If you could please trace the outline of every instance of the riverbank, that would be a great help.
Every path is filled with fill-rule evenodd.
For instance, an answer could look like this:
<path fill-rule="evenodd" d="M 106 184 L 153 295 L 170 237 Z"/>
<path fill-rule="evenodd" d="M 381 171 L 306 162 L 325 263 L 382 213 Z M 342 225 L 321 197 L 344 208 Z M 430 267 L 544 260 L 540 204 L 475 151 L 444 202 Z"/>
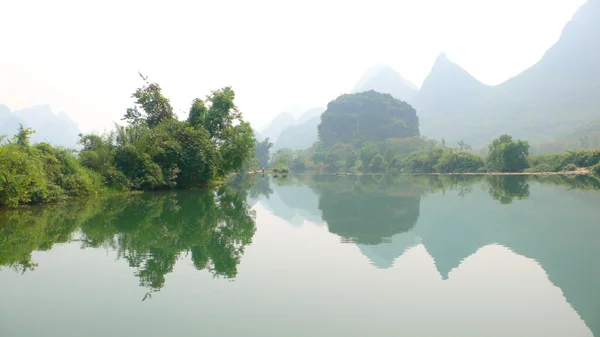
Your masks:
<path fill-rule="evenodd" d="M 432 175 L 436 176 L 441 175 L 441 176 L 448 175 L 459 175 L 482 176 L 509 176 L 513 175 L 518 176 L 540 176 L 563 175 L 593 175 L 592 171 L 587 168 L 578 168 L 577 170 L 569 171 L 547 172 L 474 172 L 452 173 L 398 173 L 404 175 Z M 360 176 L 381 175 L 386 173 L 375 173 L 353 172 L 346 172 L 342 173 L 338 172 L 339 173 L 331 173 L 332 175 L 341 176 Z M 279 173 L 271 170 L 265 170 L 264 172 L 260 171 L 250 171 L 246 174 L 275 174 Z M 303 171 L 302 173 L 322 173 L 315 171 Z"/>

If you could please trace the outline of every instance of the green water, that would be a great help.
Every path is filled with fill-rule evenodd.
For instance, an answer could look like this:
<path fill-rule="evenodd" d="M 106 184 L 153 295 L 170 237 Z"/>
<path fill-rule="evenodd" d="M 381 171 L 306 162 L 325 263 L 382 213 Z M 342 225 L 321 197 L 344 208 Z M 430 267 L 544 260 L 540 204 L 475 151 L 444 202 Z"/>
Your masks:
<path fill-rule="evenodd" d="M 272 179 L 259 176 L 239 177 L 226 187 L 211 191 L 186 191 L 110 197 L 16 210 L 0 210 L 0 337 L 27 336 L 333 336 L 600 336 L 600 185 L 595 179 L 567 177 L 346 177 L 297 175 Z"/>

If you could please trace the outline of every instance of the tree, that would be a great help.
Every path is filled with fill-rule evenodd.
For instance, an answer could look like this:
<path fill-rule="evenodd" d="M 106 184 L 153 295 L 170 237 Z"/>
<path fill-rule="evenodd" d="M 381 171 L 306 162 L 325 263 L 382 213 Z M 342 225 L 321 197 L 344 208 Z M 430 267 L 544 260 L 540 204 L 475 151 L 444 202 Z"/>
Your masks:
<path fill-rule="evenodd" d="M 344 166 L 344 163 L 343 158 L 339 152 L 334 151 L 330 151 L 327 156 L 325 160 L 325 164 L 327 169 L 333 171 L 337 171 Z"/>
<path fill-rule="evenodd" d="M 397 173 L 401 171 L 402 169 L 402 162 L 400 158 L 396 156 L 389 162 L 388 167 L 388 171 L 391 173 Z"/>
<path fill-rule="evenodd" d="M 377 154 L 373 159 L 370 164 L 369 166 L 369 170 L 370 172 L 381 173 L 385 172 L 385 171 L 387 164 L 384 158 L 384 157 L 379 154 Z"/>
<path fill-rule="evenodd" d="M 208 110 L 203 100 L 197 98 L 193 101 L 189 112 L 188 121 L 192 127 L 205 127 L 205 122 L 207 118 Z"/>
<path fill-rule="evenodd" d="M 347 168 L 351 168 L 355 166 L 358 159 L 358 155 L 354 151 L 350 151 L 346 156 L 345 159 L 345 163 Z"/>
<path fill-rule="evenodd" d="M 271 143 L 269 138 L 267 138 L 261 142 L 256 142 L 256 156 L 258 159 L 260 169 L 261 168 L 268 167 L 270 158 L 270 151 L 273 146 L 273 143 Z"/>
<path fill-rule="evenodd" d="M 472 151 L 472 146 L 466 143 L 462 140 L 458 142 L 458 151 L 462 153 L 467 153 Z"/>
<path fill-rule="evenodd" d="M 242 122 L 235 126 L 231 126 L 224 129 L 221 135 L 223 141 L 220 148 L 223 162 L 222 167 L 222 174 L 224 175 L 228 173 L 239 169 L 251 158 L 255 157 L 255 145 L 256 141 L 254 137 L 254 132 L 248 122 Z"/>
<path fill-rule="evenodd" d="M 529 153 L 529 146 L 528 142 L 520 140 L 514 141 L 510 135 L 502 135 L 493 141 L 489 146 L 489 152 L 487 160 L 487 166 L 490 171 L 509 172 L 521 172 L 528 167 L 527 157 Z"/>
<path fill-rule="evenodd" d="M 203 121 L 205 127 L 208 131 L 212 139 L 221 140 L 221 135 L 225 129 L 232 126 L 234 121 L 241 119 L 241 114 L 234 103 L 235 94 L 231 87 L 226 87 L 221 89 L 213 91 L 211 93 L 207 98 L 207 102 L 210 102 L 210 106 L 208 109 L 206 116 Z"/>
<path fill-rule="evenodd" d="M 374 157 L 379 154 L 379 150 L 377 148 L 374 143 L 370 142 L 366 144 L 366 145 L 362 147 L 360 153 L 360 157 L 362 164 L 362 169 L 366 171 L 368 168 Z"/>
<path fill-rule="evenodd" d="M 132 98 L 135 98 L 135 106 L 128 109 L 123 119 L 126 120 L 131 124 L 136 124 L 143 121 L 151 128 L 152 128 L 161 123 L 162 121 L 175 118 L 172 108 L 168 99 L 163 96 L 161 87 L 156 83 L 152 83 L 148 81 L 148 78 L 139 73 L 145 84 L 143 87 L 137 89 L 135 93 L 132 94 Z"/>
<path fill-rule="evenodd" d="M 391 162 L 395 155 L 394 151 L 391 147 L 387 147 L 384 153 L 384 158 L 387 163 Z"/>
<path fill-rule="evenodd" d="M 17 133 L 15 136 L 15 141 L 18 145 L 26 147 L 30 147 L 30 136 L 36 132 L 33 129 L 24 127 L 23 124 L 19 123 L 19 128 Z"/>
<path fill-rule="evenodd" d="M 294 157 L 294 153 L 293 150 L 289 149 L 280 149 L 274 154 L 272 166 L 279 169 L 288 168 L 291 164 Z"/>

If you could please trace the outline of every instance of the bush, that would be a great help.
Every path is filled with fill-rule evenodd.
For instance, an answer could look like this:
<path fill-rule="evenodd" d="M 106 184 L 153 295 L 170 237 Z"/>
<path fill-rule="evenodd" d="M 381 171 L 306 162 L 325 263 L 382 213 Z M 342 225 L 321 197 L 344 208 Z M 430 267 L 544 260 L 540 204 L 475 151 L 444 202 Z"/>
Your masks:
<path fill-rule="evenodd" d="M 573 164 L 574 163 L 570 163 L 565 166 L 564 171 L 576 171 L 578 169 L 577 165 Z"/>
<path fill-rule="evenodd" d="M 114 159 L 115 167 L 125 175 L 131 183 L 131 186 L 136 189 L 140 189 L 144 190 L 157 188 L 165 185 L 161 168 L 151 160 L 150 156 L 146 153 L 140 153 L 133 145 L 128 145 L 117 151 Z"/>
<path fill-rule="evenodd" d="M 397 173 L 402 171 L 402 162 L 400 158 L 396 156 L 389 162 L 388 167 L 388 171 L 391 173 Z"/>
<path fill-rule="evenodd" d="M 595 165 L 591 168 L 591 171 L 595 174 L 600 176 L 600 163 Z"/>
<path fill-rule="evenodd" d="M 379 173 L 384 173 L 387 165 L 384 158 L 379 154 L 377 154 L 372 160 L 369 166 L 369 170 L 370 172 Z"/>
<path fill-rule="evenodd" d="M 27 146 L 12 144 L 0 146 L 0 205 L 13 206 L 20 204 L 50 202 L 69 196 L 89 195 L 97 193 L 101 187 L 101 180 L 99 175 L 82 167 L 77 160 L 72 151 L 60 148 L 55 148 L 45 142 L 34 146 Z"/>
<path fill-rule="evenodd" d="M 553 166 L 550 165 L 545 163 L 543 163 L 531 167 L 525 170 L 525 172 L 535 173 L 540 172 L 556 172 Z"/>
<path fill-rule="evenodd" d="M 437 172 L 442 173 L 469 173 L 476 172 L 485 166 L 482 158 L 472 154 L 468 153 L 457 153 L 451 150 L 447 150 L 440 158 L 434 168 Z"/>
<path fill-rule="evenodd" d="M 47 195 L 47 183 L 42 162 L 32 154 L 31 149 L 18 145 L 12 144 L 0 147 L 0 204 L 10 206 L 15 206 L 22 203 L 30 203 L 33 196 L 35 202 L 45 199 Z"/>

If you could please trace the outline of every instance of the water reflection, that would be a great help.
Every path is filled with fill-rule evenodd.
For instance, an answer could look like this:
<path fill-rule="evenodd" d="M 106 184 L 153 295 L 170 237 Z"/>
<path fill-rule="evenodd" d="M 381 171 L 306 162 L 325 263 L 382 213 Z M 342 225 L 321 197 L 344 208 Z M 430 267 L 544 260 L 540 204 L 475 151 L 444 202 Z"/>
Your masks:
<path fill-rule="evenodd" d="M 71 242 L 86 250 L 109 249 L 130 266 L 146 294 L 137 298 L 146 301 L 167 283 L 166 279 L 182 256 L 188 256 L 193 269 L 230 279 L 243 274 L 249 277 L 210 294 L 221 285 L 203 283 L 203 316 L 208 322 L 228 321 L 234 311 L 241 325 L 254 326 L 257 335 L 272 324 L 281 335 L 290 335 L 289 327 L 298 325 L 292 319 L 309 315 L 327 318 L 319 333 L 344 331 L 346 335 L 389 335 L 390 323 L 404 319 L 411 332 L 430 329 L 431 334 L 488 335 L 496 317 L 534 320 L 550 313 L 572 324 L 567 301 L 596 336 L 600 335 L 600 264 L 596 261 L 600 253 L 598 219 L 600 215 L 600 184 L 592 177 L 542 176 L 538 177 L 508 176 L 347 176 L 291 175 L 275 179 L 259 176 L 237 176 L 229 186 L 213 191 L 190 191 L 106 197 L 92 200 L 74 200 L 67 204 L 0 212 L 0 264 L 26 274 L 38 267 L 31 252 L 53 250 L 55 244 Z M 201 286 L 186 284 L 177 297 L 160 296 L 173 301 L 164 312 L 181 306 L 176 315 L 197 314 L 180 301 Z M 298 335 L 315 335 L 318 325 L 304 325 L 293 331 Z M 536 330 L 529 335 L 542 335 L 543 324 L 523 320 L 521 326 Z M 258 234 L 253 206 L 264 215 Z M 276 226 L 268 217 L 284 219 L 289 226 Z M 362 330 L 347 322 L 360 322 L 371 328 Z M 263 240 L 252 246 L 254 256 L 246 247 L 259 237 Z M 307 223 L 316 223 L 318 231 L 311 232 Z M 251 262 L 240 270 L 242 260 Z M 183 273 L 179 280 L 193 278 Z M 429 319 L 436 323 L 420 325 Z"/>
<path fill-rule="evenodd" d="M 32 252 L 50 250 L 54 244 L 72 241 L 80 242 L 82 248 L 108 248 L 117 252 L 119 258 L 127 261 L 130 267 L 135 268 L 140 285 L 152 292 L 160 290 L 165 283 L 165 276 L 173 271 L 173 267 L 182 254 L 189 254 L 197 270 L 206 270 L 216 277 L 234 278 L 237 273 L 237 268 L 246 246 L 250 243 L 255 232 L 255 216 L 246 203 L 246 195 L 222 187 L 218 191 L 187 191 L 175 193 L 155 193 L 130 196 L 113 196 L 100 199 L 78 200 L 65 204 L 0 212 L 0 265 L 8 266 L 21 273 L 34 270 L 37 265 L 32 259 Z"/>
<path fill-rule="evenodd" d="M 355 244 L 376 268 L 390 268 L 398 258 L 411 248 L 421 244 L 433 258 L 439 273 L 444 280 L 467 259 L 483 247 L 500 244 L 523 256 L 536 260 L 546 272 L 550 280 L 561 289 L 568 302 L 572 305 L 595 335 L 600 335 L 600 293 L 597 285 L 600 280 L 600 265 L 597 258 L 600 254 L 600 226 L 596 223 L 600 215 L 600 194 L 596 192 L 600 187 L 599 181 L 592 177 L 558 176 L 439 176 L 357 177 L 310 176 L 306 177 L 288 177 L 296 184 L 305 184 L 312 192 L 312 196 L 303 196 L 302 202 L 285 205 L 286 210 L 279 209 L 280 205 L 269 202 L 277 196 L 259 200 L 270 208 L 275 209 L 274 214 L 293 213 L 294 209 L 317 203 L 322 217 L 330 232 L 341 237 L 343 242 Z M 274 180 L 269 182 L 276 196 L 282 181 Z"/>

